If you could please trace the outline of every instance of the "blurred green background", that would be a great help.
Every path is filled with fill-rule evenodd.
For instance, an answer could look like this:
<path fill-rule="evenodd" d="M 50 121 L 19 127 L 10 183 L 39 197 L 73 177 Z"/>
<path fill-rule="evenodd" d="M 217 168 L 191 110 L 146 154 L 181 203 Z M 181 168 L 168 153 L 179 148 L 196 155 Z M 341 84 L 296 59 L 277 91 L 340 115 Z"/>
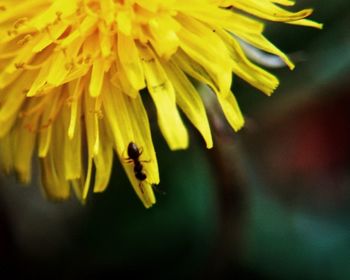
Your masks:
<path fill-rule="evenodd" d="M 91 195 L 86 205 L 82 206 L 74 199 L 64 203 L 52 203 L 44 200 L 36 183 L 22 189 L 12 178 L 2 178 L 0 189 L 0 268 L 11 268 L 14 276 L 22 274 L 63 279 L 79 277 L 100 277 L 109 273 L 120 276 L 126 273 L 130 276 L 142 274 L 146 277 L 174 279 L 202 278 L 207 279 L 217 278 L 292 279 L 326 279 L 335 280 L 350 279 L 350 147 L 349 77 L 350 71 L 350 3 L 346 0 L 323 1 L 322 0 L 298 1 L 298 7 L 312 6 L 315 10 L 312 18 L 325 24 L 323 31 L 303 27 L 274 24 L 267 25 L 267 37 L 296 61 L 296 69 L 292 72 L 284 68 L 270 70 L 281 79 L 281 85 L 272 97 L 265 96 L 239 79 L 234 79 L 233 88 L 247 121 L 245 129 L 234 134 L 228 126 L 213 126 L 215 149 L 205 151 L 205 145 L 189 123 L 188 127 L 192 132 L 190 149 L 172 153 L 158 133 L 155 120 L 153 129 L 160 169 L 161 182 L 155 207 L 146 210 L 133 192 L 119 163 L 115 162 L 111 184 L 105 193 Z"/>

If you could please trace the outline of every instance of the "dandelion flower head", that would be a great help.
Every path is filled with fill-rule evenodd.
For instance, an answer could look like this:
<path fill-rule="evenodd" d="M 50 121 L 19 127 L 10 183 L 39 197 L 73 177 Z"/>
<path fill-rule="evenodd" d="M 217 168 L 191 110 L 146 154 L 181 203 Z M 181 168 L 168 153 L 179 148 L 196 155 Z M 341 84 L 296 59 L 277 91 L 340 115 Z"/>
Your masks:
<path fill-rule="evenodd" d="M 32 159 L 39 159 L 43 189 L 48 197 L 58 199 L 67 199 L 73 190 L 81 200 L 85 200 L 90 188 L 95 192 L 102 192 L 109 183 L 114 153 L 118 156 L 137 194 L 147 208 L 156 202 L 151 185 L 159 183 L 158 165 L 150 130 L 148 115 L 141 98 L 141 94 L 149 94 L 156 108 L 158 125 L 171 150 L 187 148 L 189 141 L 188 133 L 179 111 L 190 120 L 202 135 L 209 149 L 213 144 L 209 125 L 202 99 L 191 81 L 195 80 L 208 86 L 216 96 L 226 118 L 234 130 L 240 129 L 244 122 L 235 98 L 230 89 L 233 73 L 268 95 L 272 93 L 279 83 L 276 77 L 249 61 L 239 43 L 238 39 L 266 52 L 279 56 L 291 68 L 295 67 L 288 57 L 265 38 L 263 32 L 265 20 L 321 28 L 319 24 L 306 19 L 312 12 L 311 8 L 291 13 L 281 7 L 295 4 L 289 0 L 122 0 L 0 0 L 0 160 L 3 171 L 16 173 L 23 183 L 31 181 Z M 134 166 L 126 161 L 128 144 L 133 142 L 142 149 L 141 160 L 147 161 L 143 166 L 147 179 L 141 182 L 135 176 Z"/>

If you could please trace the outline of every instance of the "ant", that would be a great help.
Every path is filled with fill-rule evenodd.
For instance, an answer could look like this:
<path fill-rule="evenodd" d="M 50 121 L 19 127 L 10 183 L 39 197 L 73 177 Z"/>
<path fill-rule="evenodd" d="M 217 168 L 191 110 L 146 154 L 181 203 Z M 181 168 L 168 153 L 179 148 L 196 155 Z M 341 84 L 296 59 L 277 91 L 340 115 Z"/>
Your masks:
<path fill-rule="evenodd" d="M 138 147 L 134 142 L 130 142 L 127 149 L 128 158 L 126 159 L 128 162 L 132 162 L 134 165 L 134 172 L 135 176 L 140 182 L 140 188 L 143 193 L 142 187 L 141 189 L 142 182 L 146 180 L 147 179 L 147 175 L 145 174 L 143 170 L 143 166 L 141 162 L 150 162 L 145 160 L 141 161 L 140 157 L 143 151 L 142 148 L 138 148 Z M 165 194 L 164 192 L 159 190 L 155 188 L 155 185 L 152 185 L 153 190 L 157 191 L 163 194 Z"/>
<path fill-rule="evenodd" d="M 127 160 L 130 162 L 133 162 L 134 166 L 134 170 L 135 176 L 140 182 L 140 184 L 147 179 L 147 175 L 145 174 L 143 170 L 143 166 L 140 160 L 141 159 L 139 159 L 142 153 L 142 147 L 140 150 L 138 147 L 134 142 L 130 142 L 127 149 L 128 156 Z M 146 162 L 147 161 L 142 161 L 142 162 Z"/>

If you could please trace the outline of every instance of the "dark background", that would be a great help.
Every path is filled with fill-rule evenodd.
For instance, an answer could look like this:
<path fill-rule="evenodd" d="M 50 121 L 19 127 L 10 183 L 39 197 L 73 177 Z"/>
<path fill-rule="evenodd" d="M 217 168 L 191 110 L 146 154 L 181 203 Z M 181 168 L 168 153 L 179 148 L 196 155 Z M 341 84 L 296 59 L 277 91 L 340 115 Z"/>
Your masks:
<path fill-rule="evenodd" d="M 323 31 L 303 27 L 278 24 L 267 25 L 267 36 L 281 49 L 296 59 L 296 69 L 292 72 L 287 69 L 271 69 L 281 79 L 281 85 L 272 97 L 267 97 L 237 78 L 234 79 L 233 88 L 246 119 L 246 127 L 236 134 L 227 127 L 213 128 L 214 149 L 208 151 L 191 124 L 187 125 L 192 132 L 190 148 L 185 151 L 171 152 L 159 134 L 153 119 L 154 142 L 159 160 L 161 181 L 155 207 L 146 210 L 134 193 L 119 163 L 115 162 L 110 187 L 103 194 L 92 194 L 84 207 L 74 198 L 64 203 L 52 203 L 44 199 L 36 182 L 26 187 L 19 186 L 13 178 L 3 177 L 0 189 L 0 273 L 9 272 L 14 276 L 21 275 L 62 279 L 81 277 L 96 278 L 112 273 L 116 276 L 140 274 L 144 277 L 178 279 L 199 277 L 209 279 L 215 278 L 296 279 L 326 279 L 335 280 L 350 279 L 350 147 L 349 77 L 350 71 L 350 3 L 346 0 L 320 1 L 322 0 L 299 1 L 299 7 L 311 6 L 315 8 L 314 19 L 325 24 Z"/>

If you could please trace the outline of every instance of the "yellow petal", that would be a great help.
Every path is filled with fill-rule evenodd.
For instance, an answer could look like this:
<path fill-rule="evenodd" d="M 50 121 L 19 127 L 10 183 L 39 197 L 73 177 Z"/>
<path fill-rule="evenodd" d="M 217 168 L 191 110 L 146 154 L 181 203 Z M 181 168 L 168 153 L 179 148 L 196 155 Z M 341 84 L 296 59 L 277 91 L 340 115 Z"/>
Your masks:
<path fill-rule="evenodd" d="M 292 24 L 301 25 L 319 28 L 322 28 L 322 24 L 320 24 L 310 20 L 303 20 L 307 17 L 314 11 L 311 9 L 304 9 L 300 11 L 296 12 L 290 12 L 286 10 L 281 8 L 273 3 L 290 6 L 294 5 L 294 2 L 290 1 L 280 0 L 276 1 L 266 0 L 252 0 L 248 1 L 242 0 L 236 0 L 230 1 L 235 8 L 240 9 L 251 14 L 264 19 L 272 21 L 278 21 Z"/>
<path fill-rule="evenodd" d="M 176 93 L 176 102 L 196 128 L 199 130 L 206 142 L 207 148 L 212 148 L 213 144 L 211 133 L 204 105 L 199 94 L 197 90 L 182 71 L 173 63 L 163 63 L 163 68 L 165 69 L 168 76 L 171 80 L 174 86 Z"/>
<path fill-rule="evenodd" d="M 179 34 L 180 42 L 180 47 L 195 61 L 208 71 L 214 79 L 220 90 L 224 95 L 229 93 L 232 80 L 232 66 L 227 48 L 219 37 L 213 33 L 211 29 L 189 18 L 182 17 L 181 22 L 186 28 Z"/>
<path fill-rule="evenodd" d="M 89 92 L 92 97 L 96 97 L 100 95 L 101 94 L 102 86 L 104 78 L 105 73 L 104 68 L 104 62 L 102 59 L 98 59 L 94 61 L 92 68 L 91 77 L 89 87 Z"/>
<path fill-rule="evenodd" d="M 207 85 L 213 90 L 218 93 L 220 93 L 220 91 L 219 87 L 215 81 L 215 79 L 207 72 L 205 68 L 193 61 L 190 56 L 189 56 L 185 53 L 181 51 L 178 51 L 176 55 L 172 58 L 172 61 L 184 72 L 190 76 Z"/>
<path fill-rule="evenodd" d="M 18 113 L 25 99 L 24 89 L 28 88 L 30 81 L 31 80 L 27 80 L 32 77 L 31 75 L 26 73 L 13 84 L 5 91 L 4 91 L 0 97 L 0 123 L 1 127 L 0 132 L 0 137 L 5 136 L 10 130 L 14 124 L 18 117 Z"/>
<path fill-rule="evenodd" d="M 66 179 L 64 173 L 64 161 L 63 154 L 61 150 L 61 140 L 63 136 L 64 131 L 59 128 L 61 127 L 54 126 L 53 129 L 52 143 L 46 157 L 41 159 L 41 167 L 42 169 L 41 176 L 44 192 L 48 198 L 55 200 L 59 200 L 66 199 L 70 196 L 70 188 L 69 183 Z"/>
<path fill-rule="evenodd" d="M 224 97 L 220 95 L 217 95 L 218 99 L 219 102 L 226 118 L 229 123 L 234 130 L 237 131 L 243 127 L 244 123 L 244 119 L 240 110 L 236 99 L 233 93 L 230 94 Z"/>
<path fill-rule="evenodd" d="M 233 61 L 233 72 L 240 77 L 245 80 L 253 86 L 257 88 L 266 94 L 270 96 L 277 87 L 279 83 L 278 79 L 273 75 L 249 61 L 245 55 L 239 43 L 235 39 L 234 37 L 227 33 L 219 30 L 216 31 L 226 43 L 229 47 L 230 54 Z"/>
<path fill-rule="evenodd" d="M 17 174 L 19 179 L 23 183 L 29 183 L 31 179 L 32 167 L 32 157 L 35 145 L 36 138 L 36 134 L 32 131 L 30 131 L 21 125 L 25 125 L 22 123 L 17 126 L 17 128 L 12 131 L 11 140 L 11 146 L 7 148 L 12 149 L 12 154 L 14 158 L 13 167 Z M 28 121 L 37 122 L 37 120 L 33 119 L 31 120 L 25 120 Z"/>
<path fill-rule="evenodd" d="M 182 121 L 176 105 L 175 92 L 171 81 L 167 76 L 164 70 L 157 59 L 150 50 L 144 48 L 142 51 L 142 56 L 147 87 L 156 107 L 158 116 L 158 123 L 163 135 L 165 138 L 169 146 L 172 150 L 188 148 L 188 133 Z"/>
<path fill-rule="evenodd" d="M 219 8 L 215 8 L 209 5 L 188 5 L 188 3 L 184 3 L 183 6 L 180 6 L 179 9 L 184 14 L 190 17 L 206 23 L 216 28 L 223 28 L 227 30 L 232 32 L 236 30 L 239 30 L 243 32 L 250 32 L 252 29 L 258 32 L 262 32 L 264 27 L 262 23 L 241 14 L 235 13 L 231 11 Z"/>
<path fill-rule="evenodd" d="M 103 192 L 107 187 L 109 182 L 112 169 L 113 161 L 113 146 L 111 141 L 107 132 L 107 128 L 105 126 L 103 122 L 101 122 L 101 127 L 100 131 L 101 135 L 101 139 L 104 139 L 103 144 L 100 145 L 99 151 L 94 157 L 95 168 L 96 170 L 95 181 L 93 189 L 94 192 Z"/>
<path fill-rule="evenodd" d="M 118 37 L 118 52 L 121 66 L 125 73 L 125 75 L 134 89 L 139 91 L 145 87 L 145 79 L 140 57 L 139 56 L 139 52 L 137 48 L 133 38 L 126 36 L 119 32 Z"/>
<path fill-rule="evenodd" d="M 82 151 L 83 153 L 82 144 L 82 135 L 81 126 L 82 126 L 80 118 L 77 119 L 76 128 L 71 138 L 67 132 L 69 128 L 70 116 L 69 108 L 65 107 L 62 111 L 59 120 L 56 122 L 62 122 L 63 140 L 62 144 L 63 148 L 64 173 L 65 179 L 68 180 L 80 179 L 83 173 L 82 160 Z M 59 125 L 58 123 L 55 125 Z"/>
<path fill-rule="evenodd" d="M 275 54 L 276 55 L 280 57 L 286 64 L 290 69 L 294 69 L 294 65 L 292 61 L 281 51 L 276 47 L 261 34 L 260 33 L 256 33 L 252 31 L 251 33 L 247 33 L 235 32 L 234 34 L 245 41 L 254 46 L 269 53 Z"/>
<path fill-rule="evenodd" d="M 175 53 L 178 48 L 179 44 L 179 39 L 177 33 L 180 32 L 181 26 L 177 21 L 168 16 L 162 16 L 152 19 L 149 23 L 150 37 L 150 41 L 152 45 L 159 57 L 162 57 L 168 59 Z"/>
<path fill-rule="evenodd" d="M 107 121 L 110 132 L 113 138 L 114 145 L 123 166 L 137 194 L 146 207 L 150 207 L 155 201 L 151 185 L 159 183 L 158 165 L 151 137 L 151 133 L 149 125 L 149 121 L 140 96 L 135 98 L 131 98 L 113 86 L 113 84 L 107 82 L 104 86 L 104 92 L 102 106 L 104 115 Z M 127 147 L 130 142 L 136 143 L 139 148 L 142 148 L 143 152 L 139 160 L 145 160 L 144 167 L 144 171 L 147 175 L 147 180 L 141 184 L 136 178 L 133 169 L 133 165 L 126 162 L 127 154 Z"/>
<path fill-rule="evenodd" d="M 78 122 L 80 122 L 79 118 L 81 109 L 81 95 L 83 91 L 84 84 L 82 80 L 78 79 L 73 82 L 69 83 L 67 89 L 69 93 L 70 105 L 71 109 L 70 118 L 68 129 L 68 136 L 71 140 L 73 138 Z"/>

